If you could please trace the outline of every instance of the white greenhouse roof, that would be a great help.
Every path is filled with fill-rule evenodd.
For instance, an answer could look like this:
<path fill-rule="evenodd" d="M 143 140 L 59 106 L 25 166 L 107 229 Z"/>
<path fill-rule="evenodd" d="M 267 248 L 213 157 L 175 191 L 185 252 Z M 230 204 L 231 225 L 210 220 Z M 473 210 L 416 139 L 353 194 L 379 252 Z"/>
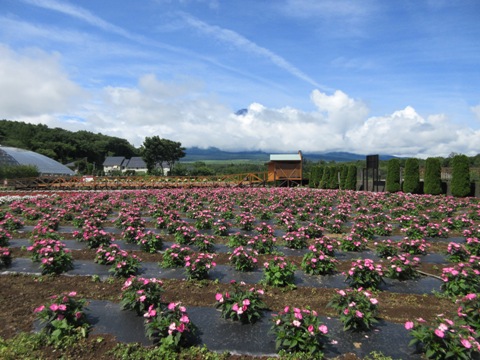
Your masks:
<path fill-rule="evenodd" d="M 0 165 L 6 164 L 11 165 L 32 165 L 36 166 L 39 172 L 44 175 L 74 175 L 74 172 L 70 169 L 62 164 L 48 157 L 32 151 L 17 148 L 0 146 Z"/>

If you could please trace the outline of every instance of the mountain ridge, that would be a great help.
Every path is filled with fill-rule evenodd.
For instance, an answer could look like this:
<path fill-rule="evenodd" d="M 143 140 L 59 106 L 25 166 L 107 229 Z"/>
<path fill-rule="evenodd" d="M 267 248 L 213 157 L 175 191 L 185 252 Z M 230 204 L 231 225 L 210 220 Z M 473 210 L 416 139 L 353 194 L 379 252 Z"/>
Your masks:
<path fill-rule="evenodd" d="M 191 162 L 207 160 L 237 160 L 260 161 L 269 161 L 270 154 L 277 154 L 281 152 L 274 152 L 268 153 L 260 150 L 246 151 L 225 151 L 215 147 L 210 147 L 205 149 L 197 147 L 191 147 L 185 149 L 186 156 L 182 158 L 182 162 Z M 355 161 L 360 161 L 365 160 L 366 155 L 344 152 L 302 152 L 304 159 L 315 162 L 322 161 L 348 162 Z M 395 156 L 386 154 L 379 154 L 380 160 L 388 160 L 392 158 L 396 158 Z M 297 152 L 288 152 L 292 154 Z"/>

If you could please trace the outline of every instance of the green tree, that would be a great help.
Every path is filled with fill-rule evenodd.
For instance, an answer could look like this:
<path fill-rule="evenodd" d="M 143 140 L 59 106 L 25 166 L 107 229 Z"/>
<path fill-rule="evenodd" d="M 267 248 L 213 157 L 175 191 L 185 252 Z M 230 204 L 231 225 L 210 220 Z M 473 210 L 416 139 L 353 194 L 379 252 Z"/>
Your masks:
<path fill-rule="evenodd" d="M 332 165 L 331 167 L 330 165 L 330 174 L 328 186 L 329 189 L 338 189 L 339 186 L 338 175 L 339 170 L 337 166 L 336 165 Z"/>
<path fill-rule="evenodd" d="M 420 191 L 419 163 L 418 159 L 410 158 L 406 160 L 405 167 L 405 171 L 403 188 L 403 192 L 407 193 L 418 194 Z"/>
<path fill-rule="evenodd" d="M 322 177 L 320 181 L 319 187 L 323 189 L 327 189 L 329 184 L 330 175 L 331 171 L 330 170 L 330 166 L 324 166 L 323 168 L 323 172 Z"/>
<path fill-rule="evenodd" d="M 340 170 L 341 174 L 340 175 L 340 181 L 339 188 L 341 189 L 345 189 L 346 187 L 346 183 L 348 172 L 348 166 L 344 164 L 342 166 L 341 164 Z"/>
<path fill-rule="evenodd" d="M 354 164 L 350 164 L 348 167 L 347 176 L 345 184 L 345 189 L 348 190 L 356 190 L 357 180 L 357 168 Z"/>
<path fill-rule="evenodd" d="M 172 172 L 175 163 L 181 158 L 185 156 L 184 148 L 182 147 L 180 142 L 176 142 L 166 139 L 161 138 L 157 135 L 152 137 L 146 137 L 142 145 L 141 150 L 142 157 L 147 166 L 148 173 L 153 173 L 155 168 L 159 166 L 163 172 L 163 163 L 166 162 L 169 166 Z"/>
<path fill-rule="evenodd" d="M 437 195 L 442 194 L 441 175 L 441 164 L 440 159 L 436 158 L 427 158 L 425 164 L 424 187 L 424 194 Z"/>
<path fill-rule="evenodd" d="M 398 159 L 393 158 L 388 161 L 387 167 L 386 184 L 386 188 L 387 192 L 391 192 L 391 193 L 400 191 L 401 189 L 400 176 L 400 163 Z"/>
<path fill-rule="evenodd" d="M 470 173 L 468 158 L 466 155 L 455 155 L 452 159 L 452 170 L 451 191 L 453 196 L 458 197 L 465 197 L 469 195 L 471 191 L 470 186 Z"/>

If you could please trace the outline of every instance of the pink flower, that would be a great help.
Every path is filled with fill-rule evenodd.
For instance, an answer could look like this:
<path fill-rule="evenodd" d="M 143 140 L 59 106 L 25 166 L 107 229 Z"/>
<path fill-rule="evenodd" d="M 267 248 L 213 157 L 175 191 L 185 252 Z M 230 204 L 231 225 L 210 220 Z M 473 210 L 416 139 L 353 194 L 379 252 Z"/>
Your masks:
<path fill-rule="evenodd" d="M 318 328 L 321 333 L 326 334 L 328 333 L 328 329 L 326 325 L 320 325 L 319 328 Z"/>
<path fill-rule="evenodd" d="M 215 296 L 216 300 L 217 301 L 221 303 L 225 302 L 224 301 L 223 296 L 221 293 L 217 293 Z"/>
<path fill-rule="evenodd" d="M 407 321 L 405 324 L 405 328 L 406 330 L 410 330 L 414 327 L 414 323 L 411 321 Z"/>
<path fill-rule="evenodd" d="M 55 304 L 51 304 L 49 308 L 53 311 L 57 311 L 59 307 L 58 308 L 58 304 L 54 303 Z"/>
<path fill-rule="evenodd" d="M 153 305 L 150 305 L 149 309 L 148 309 L 147 313 L 144 314 L 144 317 L 147 318 L 153 317 L 156 316 L 156 311 L 153 307 Z"/>
<path fill-rule="evenodd" d="M 167 310 L 174 310 L 176 306 L 176 304 L 172 302 L 170 303 L 169 303 L 167 308 L 169 309 Z"/>
<path fill-rule="evenodd" d="M 371 304 L 376 305 L 378 304 L 378 300 L 375 298 L 371 298 L 370 300 Z"/>
<path fill-rule="evenodd" d="M 75 297 L 77 294 L 77 292 L 73 291 L 69 293 L 68 296 L 73 297 Z"/>
<path fill-rule="evenodd" d="M 295 320 L 292 322 L 293 326 L 298 327 L 302 326 L 301 325 L 300 321 L 296 320 Z"/>
<path fill-rule="evenodd" d="M 46 308 L 44 307 L 46 306 L 42 305 L 41 306 L 34 309 L 34 313 L 37 313 L 42 311 Z"/>
<path fill-rule="evenodd" d="M 463 346 L 468 349 L 469 349 L 473 346 L 472 345 L 467 339 L 463 339 L 463 337 L 460 341 Z"/>
<path fill-rule="evenodd" d="M 363 318 L 363 313 L 358 310 L 356 310 L 355 315 L 356 313 L 356 317 L 361 318 Z"/>
<path fill-rule="evenodd" d="M 444 332 L 441 330 L 437 328 L 434 332 L 435 334 L 436 335 L 441 338 L 445 337 L 444 336 Z"/>

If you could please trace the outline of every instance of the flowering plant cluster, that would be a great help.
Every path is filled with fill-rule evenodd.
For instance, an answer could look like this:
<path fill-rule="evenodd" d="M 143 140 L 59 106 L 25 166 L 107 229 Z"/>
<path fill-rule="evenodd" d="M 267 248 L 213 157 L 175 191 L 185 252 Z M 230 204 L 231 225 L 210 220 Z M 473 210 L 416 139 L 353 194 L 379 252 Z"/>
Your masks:
<path fill-rule="evenodd" d="M 195 227 L 200 230 L 203 229 L 211 229 L 213 225 L 214 220 L 214 216 L 212 214 L 210 210 L 204 210 L 197 212 L 194 217 L 195 219 Z"/>
<path fill-rule="evenodd" d="M 358 288 L 364 288 L 373 290 L 378 289 L 379 285 L 383 282 L 383 267 L 379 264 L 375 264 L 373 260 L 369 259 L 358 259 L 360 260 L 352 261 L 352 265 L 347 274 L 346 281 L 350 283 L 351 287 Z"/>
<path fill-rule="evenodd" d="M 468 263 L 459 263 L 452 267 L 446 267 L 442 269 L 442 275 L 441 275 L 443 282 L 441 288 L 448 296 L 463 296 L 472 293 L 476 293 L 480 291 L 480 279 L 479 281 L 480 270 L 473 267 Z"/>
<path fill-rule="evenodd" d="M 247 244 L 249 246 L 260 254 L 270 254 L 274 252 L 275 250 L 276 238 L 272 235 L 259 235 L 251 237 L 248 241 Z"/>
<path fill-rule="evenodd" d="M 437 316 L 432 324 L 428 325 L 424 320 L 420 318 L 415 321 L 407 321 L 405 324 L 405 329 L 409 330 L 413 338 L 408 345 L 413 346 L 418 346 L 428 359 L 461 359 L 468 360 L 477 358 L 480 353 L 480 345 L 477 340 L 479 336 L 474 329 L 461 320 L 455 319 L 452 320 L 445 317 L 442 314 Z"/>
<path fill-rule="evenodd" d="M 62 342 L 65 338 L 73 336 L 86 338 L 90 326 L 89 325 L 86 316 L 84 312 L 86 300 L 76 298 L 77 292 L 70 292 L 52 296 L 47 304 L 43 305 L 33 310 L 39 320 L 45 325 L 43 330 L 49 337 L 51 343 L 57 346 L 62 345 Z"/>
<path fill-rule="evenodd" d="M 233 248 L 241 246 L 246 246 L 249 241 L 251 237 L 248 235 L 237 232 L 237 233 L 230 235 L 228 239 L 227 246 L 231 248 Z"/>
<path fill-rule="evenodd" d="M 413 239 L 422 239 L 426 237 L 427 237 L 427 231 L 426 226 L 418 224 L 419 223 L 414 223 L 409 226 L 410 227 L 402 228 L 401 227 L 401 231 L 405 233 L 408 238 Z"/>
<path fill-rule="evenodd" d="M 382 258 L 386 258 L 391 257 L 397 255 L 399 251 L 399 247 L 397 243 L 389 239 L 385 240 L 380 241 L 382 242 L 376 242 L 374 243 L 375 247 L 375 252 L 378 256 Z"/>
<path fill-rule="evenodd" d="M 119 245 L 114 243 L 113 243 L 109 245 L 101 245 L 96 251 L 96 253 L 94 261 L 95 262 L 102 265 L 110 265 L 114 263 L 117 255 L 121 250 Z"/>
<path fill-rule="evenodd" d="M 12 237 L 10 233 L 6 230 L 0 227 L 0 246 L 7 246 L 9 245 L 9 241 Z"/>
<path fill-rule="evenodd" d="M 480 239 L 476 237 L 467 237 L 466 242 L 466 247 L 471 254 L 473 255 L 480 256 Z"/>
<path fill-rule="evenodd" d="M 347 235 L 341 240 L 341 246 L 340 246 L 343 251 L 350 251 L 361 252 L 365 250 L 366 250 L 368 242 L 367 238 L 363 237 L 362 235 L 355 232 L 352 232 Z"/>
<path fill-rule="evenodd" d="M 479 295 L 474 293 L 470 293 L 459 299 L 455 302 L 458 304 L 457 312 L 457 316 L 464 321 L 467 325 L 472 327 L 477 333 L 480 332 L 480 306 Z"/>
<path fill-rule="evenodd" d="M 5 247 L 1 247 L 0 245 L 0 269 L 10 266 L 12 261 L 10 248 Z"/>
<path fill-rule="evenodd" d="M 278 287 L 290 286 L 294 285 L 294 276 L 296 268 L 294 264 L 286 261 L 284 257 L 279 256 L 275 256 L 272 260 L 264 263 L 264 273 L 263 282 L 267 285 Z"/>
<path fill-rule="evenodd" d="M 120 211 L 118 216 L 113 222 L 117 227 L 123 230 L 127 229 L 128 227 L 139 228 L 145 228 L 145 221 L 141 218 L 140 213 L 140 209 L 135 207 Z"/>
<path fill-rule="evenodd" d="M 198 233 L 197 229 L 194 227 L 187 224 L 182 224 L 181 226 L 177 227 L 177 228 L 174 234 L 175 240 L 177 244 L 183 245 L 190 244 L 194 238 Z"/>
<path fill-rule="evenodd" d="M 334 234 L 341 234 L 342 232 L 342 227 L 344 223 L 344 221 L 340 219 L 336 218 L 333 218 L 333 219 L 325 223 L 325 228 L 330 232 Z"/>
<path fill-rule="evenodd" d="M 212 227 L 215 235 L 220 236 L 227 236 L 230 225 L 225 219 L 218 219 L 213 223 Z"/>
<path fill-rule="evenodd" d="M 470 256 L 471 255 L 469 251 L 465 245 L 456 243 L 451 241 L 448 245 L 447 251 L 448 257 L 448 261 L 456 263 L 466 261 Z"/>
<path fill-rule="evenodd" d="M 33 245 L 28 247 L 27 250 L 31 252 L 32 261 L 36 262 L 40 262 L 40 266 L 43 274 L 59 274 L 73 269 L 73 259 L 70 250 L 66 249 L 66 245 L 58 240 L 48 239 L 40 239 L 35 241 Z"/>
<path fill-rule="evenodd" d="M 250 271 L 254 270 L 258 261 L 256 257 L 259 254 L 254 250 L 247 248 L 242 247 L 244 246 L 240 246 L 235 248 L 229 257 L 230 263 L 234 266 L 235 270 L 240 271 Z"/>
<path fill-rule="evenodd" d="M 164 268 L 181 267 L 185 266 L 185 258 L 194 252 L 188 247 L 183 247 L 177 244 L 173 244 L 164 252 L 161 266 Z"/>
<path fill-rule="evenodd" d="M 355 289 L 350 288 L 345 290 L 338 290 L 328 305 L 329 306 L 336 310 L 344 326 L 345 331 L 351 329 L 357 331 L 371 329 L 372 325 L 378 322 L 376 318 L 378 311 L 378 300 L 369 292 L 361 288 Z"/>
<path fill-rule="evenodd" d="M 172 303 L 174 302 L 168 304 L 166 308 L 162 307 L 156 307 L 152 304 L 144 315 L 146 322 L 146 333 L 149 338 L 158 340 L 163 348 L 170 350 L 176 351 L 181 347 L 189 345 L 194 337 L 196 332 L 196 328 L 189 318 L 186 308 L 179 303 Z"/>
<path fill-rule="evenodd" d="M 121 305 L 123 309 L 132 310 L 136 311 L 138 315 L 142 315 L 147 312 L 150 306 L 155 306 L 161 302 L 163 291 L 163 282 L 155 278 L 150 278 L 150 279 L 132 276 L 126 280 L 122 289 Z"/>
<path fill-rule="evenodd" d="M 247 212 L 241 212 L 236 218 L 236 222 L 240 229 L 243 230 L 249 231 L 253 229 L 254 227 L 254 223 L 256 219 L 255 216 Z"/>
<path fill-rule="evenodd" d="M 162 249 L 163 244 L 163 240 L 161 235 L 155 233 L 149 230 L 150 231 L 138 231 L 135 238 L 137 244 L 140 246 L 141 250 L 150 253 L 155 253 Z"/>
<path fill-rule="evenodd" d="M 308 234 L 307 235 L 305 231 L 296 230 L 298 231 L 293 231 L 286 233 L 283 237 L 283 239 L 286 245 L 286 247 L 293 249 L 303 249 L 307 246 L 309 238 L 310 238 Z"/>
<path fill-rule="evenodd" d="M 420 263 L 420 259 L 417 257 L 413 257 L 407 253 L 399 254 L 387 259 L 389 260 L 389 264 L 386 272 L 386 276 L 393 279 L 402 280 L 408 280 L 416 278 L 419 275 L 416 269 L 417 269 Z"/>
<path fill-rule="evenodd" d="M 427 251 L 427 248 L 431 245 L 424 239 L 412 239 L 407 237 L 400 241 L 399 244 L 400 251 L 414 255 L 426 255 Z"/>
<path fill-rule="evenodd" d="M 324 275 L 332 273 L 336 270 L 336 265 L 338 262 L 334 257 L 327 255 L 321 250 L 318 249 L 316 245 L 311 245 L 308 252 L 304 255 L 301 264 L 301 266 L 305 273 L 312 275 Z"/>
<path fill-rule="evenodd" d="M 137 255 L 133 254 L 129 254 L 125 251 L 121 250 L 116 256 L 116 258 L 113 264 L 109 270 L 110 273 L 117 277 L 126 277 L 131 276 L 137 274 L 138 270 L 139 270 L 140 266 L 141 259 Z"/>
<path fill-rule="evenodd" d="M 197 246 L 198 250 L 204 252 L 210 252 L 210 253 L 214 252 L 215 237 L 211 235 L 202 234 L 198 234 L 192 240 L 193 244 Z"/>
<path fill-rule="evenodd" d="M 243 283 L 239 284 L 232 280 L 231 284 L 233 288 L 230 292 L 218 293 L 215 296 L 216 302 L 216 308 L 220 309 L 223 318 L 230 319 L 244 323 L 253 323 L 262 317 L 262 310 L 266 308 L 266 305 L 261 298 L 264 293 L 263 289 L 257 289 L 254 287 L 248 287 Z"/>
<path fill-rule="evenodd" d="M 0 222 L 0 228 L 2 228 L 7 231 L 14 231 L 22 228 L 24 225 L 23 221 L 11 214 L 10 213 L 6 213 L 3 218 Z"/>
<path fill-rule="evenodd" d="M 313 251 L 322 251 L 325 255 L 331 256 L 334 256 L 335 250 L 336 249 L 340 246 L 340 242 L 337 240 L 326 236 L 322 236 L 322 237 L 315 239 L 313 245 L 315 248 L 315 250 L 312 249 L 314 248 L 308 248 Z"/>
<path fill-rule="evenodd" d="M 316 312 L 308 308 L 304 309 L 294 308 L 287 306 L 284 310 L 274 316 L 271 331 L 276 336 L 276 346 L 277 350 L 284 350 L 288 352 L 301 352 L 306 353 L 316 358 L 323 358 L 322 351 L 327 340 L 328 329 L 326 325 L 322 324 Z"/>
<path fill-rule="evenodd" d="M 104 231 L 103 229 L 85 224 L 83 228 L 83 232 L 75 231 L 73 233 L 73 237 L 79 241 L 83 241 L 87 243 L 87 247 L 91 249 L 95 249 L 102 245 L 109 245 L 113 240 L 112 235 Z"/>
<path fill-rule="evenodd" d="M 216 264 L 213 260 L 215 256 L 214 254 L 204 253 L 193 253 L 185 257 L 185 268 L 188 279 L 193 280 L 202 280 L 208 278 L 208 271 L 212 268 L 216 266 Z"/>

